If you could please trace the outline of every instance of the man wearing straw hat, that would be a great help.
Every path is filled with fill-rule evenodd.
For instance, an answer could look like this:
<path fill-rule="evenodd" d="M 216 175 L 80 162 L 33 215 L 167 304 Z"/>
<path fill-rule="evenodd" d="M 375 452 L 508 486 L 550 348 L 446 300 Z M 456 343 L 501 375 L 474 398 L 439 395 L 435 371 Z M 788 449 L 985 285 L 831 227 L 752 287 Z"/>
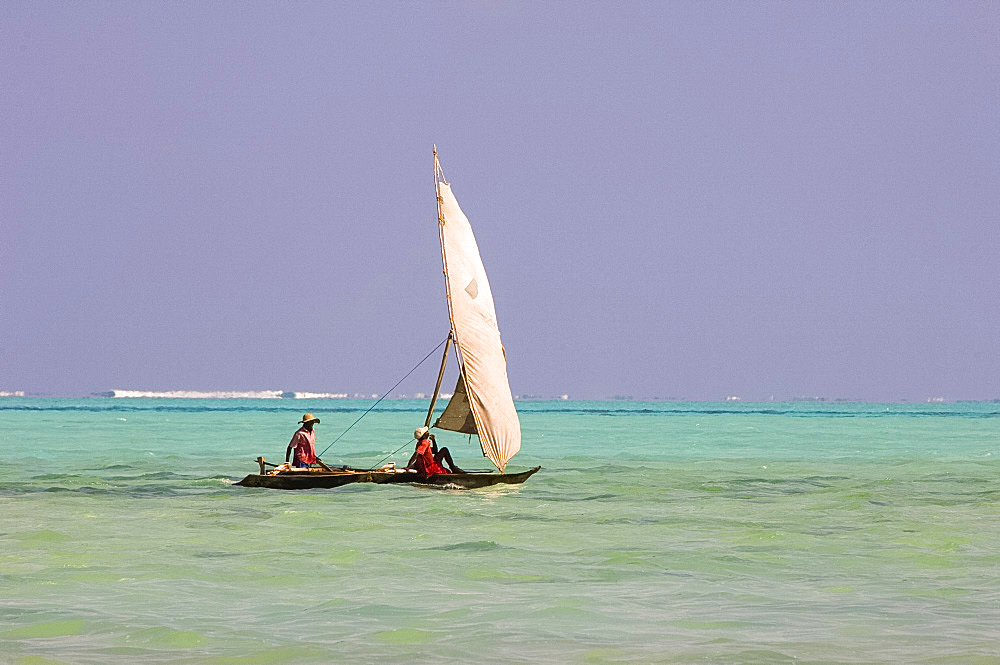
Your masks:
<path fill-rule="evenodd" d="M 319 462 L 315 450 L 315 433 L 313 429 L 314 425 L 320 423 L 320 419 L 315 417 L 310 413 L 306 413 L 300 422 L 301 426 L 294 434 L 286 450 L 286 465 L 294 448 L 293 467 L 306 468 L 313 464 Z"/>

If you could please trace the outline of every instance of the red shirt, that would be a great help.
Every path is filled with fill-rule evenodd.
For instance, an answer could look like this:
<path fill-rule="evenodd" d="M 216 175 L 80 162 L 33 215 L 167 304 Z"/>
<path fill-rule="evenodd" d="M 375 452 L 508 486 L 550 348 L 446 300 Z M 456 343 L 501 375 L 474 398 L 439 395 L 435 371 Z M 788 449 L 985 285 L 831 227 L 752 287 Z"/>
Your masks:
<path fill-rule="evenodd" d="M 433 455 L 430 438 L 424 438 L 417 442 L 416 448 L 417 458 L 415 462 L 416 471 L 429 475 L 440 473 L 449 473 L 449 471 L 436 462 Z"/>
<path fill-rule="evenodd" d="M 315 451 L 315 432 L 302 427 L 295 432 L 289 444 L 289 448 L 294 448 L 294 459 L 306 464 L 311 464 L 315 463 L 317 459 Z"/>

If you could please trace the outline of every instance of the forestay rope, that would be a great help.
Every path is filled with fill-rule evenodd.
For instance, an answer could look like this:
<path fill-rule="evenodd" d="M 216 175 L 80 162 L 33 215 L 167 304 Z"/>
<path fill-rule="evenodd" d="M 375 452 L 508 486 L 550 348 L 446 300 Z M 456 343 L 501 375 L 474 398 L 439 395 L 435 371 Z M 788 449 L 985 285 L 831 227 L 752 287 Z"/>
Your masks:
<path fill-rule="evenodd" d="M 377 462 L 371 467 L 366 470 L 370 471 L 374 471 L 386 460 L 395 455 L 401 450 L 409 445 L 417 439 L 411 438 L 408 442 L 404 444 L 391 453 L 387 455 Z"/>
<path fill-rule="evenodd" d="M 439 350 L 450 338 L 450 334 L 446 338 L 433 349 L 407 373 L 392 387 L 387 391 L 383 393 L 381 397 L 356 420 L 348 427 L 332 442 L 316 457 L 321 457 L 336 443 L 344 436 L 394 390 L 429 358 Z"/>

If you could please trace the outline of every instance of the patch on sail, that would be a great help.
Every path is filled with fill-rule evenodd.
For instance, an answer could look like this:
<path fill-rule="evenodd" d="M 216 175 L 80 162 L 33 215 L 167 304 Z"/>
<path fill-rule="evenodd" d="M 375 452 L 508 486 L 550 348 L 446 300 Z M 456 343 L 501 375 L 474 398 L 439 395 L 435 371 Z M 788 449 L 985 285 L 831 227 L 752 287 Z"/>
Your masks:
<path fill-rule="evenodd" d="M 472 299 L 476 298 L 478 294 L 478 286 L 477 282 L 474 277 L 464 289 Z"/>

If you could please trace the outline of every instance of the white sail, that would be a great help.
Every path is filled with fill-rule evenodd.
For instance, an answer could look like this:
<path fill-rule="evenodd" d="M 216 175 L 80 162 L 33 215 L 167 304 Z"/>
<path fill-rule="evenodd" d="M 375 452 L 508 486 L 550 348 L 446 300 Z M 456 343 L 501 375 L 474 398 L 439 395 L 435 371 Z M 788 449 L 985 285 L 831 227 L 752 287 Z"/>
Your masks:
<path fill-rule="evenodd" d="M 464 396 L 473 417 L 483 452 L 502 472 L 511 457 L 520 449 L 521 434 L 519 421 L 509 386 L 504 352 L 501 344 L 492 294 L 472 228 L 456 199 L 449 184 L 445 182 L 435 153 L 435 173 L 438 196 L 439 229 L 452 332 L 461 357 L 461 380 L 465 386 Z"/>

